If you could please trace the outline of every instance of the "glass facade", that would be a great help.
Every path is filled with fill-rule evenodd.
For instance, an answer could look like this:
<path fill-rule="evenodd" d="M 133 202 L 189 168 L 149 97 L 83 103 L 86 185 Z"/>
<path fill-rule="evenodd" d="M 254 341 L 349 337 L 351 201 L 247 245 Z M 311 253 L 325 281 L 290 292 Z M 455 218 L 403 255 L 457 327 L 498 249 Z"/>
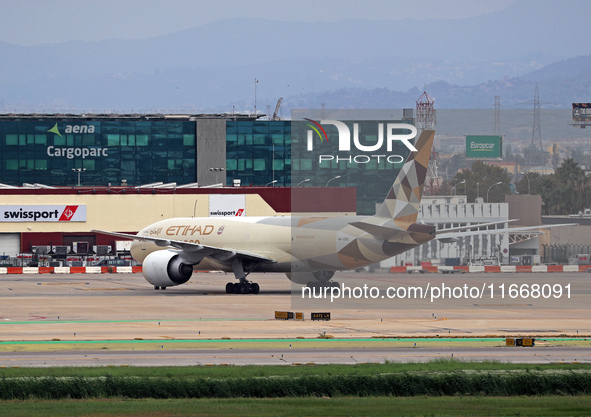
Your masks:
<path fill-rule="evenodd" d="M 123 181 L 131 186 L 160 182 L 175 182 L 180 185 L 197 182 L 197 160 L 207 160 L 208 155 L 197 155 L 196 134 L 200 118 L 181 120 L 165 119 L 158 116 L 128 118 L 124 117 L 74 117 L 66 119 L 22 115 L 14 117 L 3 117 L 0 121 L 0 183 L 17 186 L 27 183 L 41 183 L 54 186 L 76 186 L 80 169 L 80 184 L 84 186 L 121 185 Z M 403 163 L 389 163 L 382 158 L 359 159 L 360 163 L 332 160 L 320 160 L 320 155 L 327 154 L 337 155 L 338 133 L 336 128 L 326 127 L 328 143 L 318 141 L 313 152 L 307 151 L 306 144 L 309 127 L 306 123 L 287 121 L 255 121 L 251 119 L 225 119 L 226 153 L 226 185 L 232 186 L 235 179 L 239 179 L 243 186 L 266 186 L 274 182 L 277 187 L 293 187 L 304 181 L 300 186 L 325 187 L 330 180 L 330 187 L 356 187 L 358 214 L 375 214 L 375 205 L 383 200 Z M 362 143 L 369 147 L 378 141 L 375 122 L 357 121 Z M 405 159 L 409 151 L 401 144 L 397 142 L 391 153 Z"/>
<path fill-rule="evenodd" d="M 138 185 L 161 181 L 182 184 L 196 182 L 196 163 L 195 122 L 186 121 L 109 119 L 105 120 L 69 119 L 65 120 L 47 119 L 3 120 L 0 124 L 0 183 L 19 186 L 25 183 L 41 183 L 57 186 L 77 185 L 79 169 L 84 169 L 80 174 L 81 185 L 120 185 L 124 179 L 128 185 Z"/>
<path fill-rule="evenodd" d="M 227 185 L 231 186 L 233 179 L 240 179 L 242 185 L 264 186 L 275 180 L 275 186 L 289 187 L 291 183 L 291 123 L 287 121 L 226 121 L 226 171 Z"/>

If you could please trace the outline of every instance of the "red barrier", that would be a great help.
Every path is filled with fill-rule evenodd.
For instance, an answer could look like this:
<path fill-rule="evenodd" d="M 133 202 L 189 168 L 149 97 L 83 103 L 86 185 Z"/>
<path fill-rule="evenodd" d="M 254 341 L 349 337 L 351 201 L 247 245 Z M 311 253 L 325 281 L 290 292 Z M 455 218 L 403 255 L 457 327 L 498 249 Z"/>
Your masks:
<path fill-rule="evenodd" d="M 10 274 L 22 274 L 23 272 L 23 268 L 21 267 L 7 267 L 7 273 Z"/>
<path fill-rule="evenodd" d="M 547 271 L 550 272 L 563 272 L 563 266 L 561 265 L 548 265 L 547 267 Z"/>
<path fill-rule="evenodd" d="M 38 271 L 40 271 L 37 273 L 42 274 L 52 273 L 54 272 L 54 268 L 52 267 L 39 267 Z"/>
<path fill-rule="evenodd" d="M 402 266 L 395 266 L 390 268 L 390 273 L 406 273 L 407 269 L 406 267 Z"/>
<path fill-rule="evenodd" d="M 142 273 L 143 271 L 142 266 L 132 266 L 132 272 L 135 273 Z"/>
<path fill-rule="evenodd" d="M 78 274 L 82 274 L 86 273 L 86 267 L 70 267 L 70 273 L 73 274 L 77 273 Z"/>
<path fill-rule="evenodd" d="M 586 272 L 587 270 L 591 269 L 591 265 L 579 265 L 579 272 Z"/>
<path fill-rule="evenodd" d="M 438 271 L 438 267 L 436 266 L 424 266 L 423 269 L 424 270 L 430 273 L 437 273 Z"/>
<path fill-rule="evenodd" d="M 501 267 L 500 266 L 492 265 L 490 266 L 485 266 L 485 273 L 497 273 L 501 271 Z"/>
<path fill-rule="evenodd" d="M 516 272 L 531 272 L 532 268 L 531 266 L 519 265 L 517 265 L 516 268 Z"/>

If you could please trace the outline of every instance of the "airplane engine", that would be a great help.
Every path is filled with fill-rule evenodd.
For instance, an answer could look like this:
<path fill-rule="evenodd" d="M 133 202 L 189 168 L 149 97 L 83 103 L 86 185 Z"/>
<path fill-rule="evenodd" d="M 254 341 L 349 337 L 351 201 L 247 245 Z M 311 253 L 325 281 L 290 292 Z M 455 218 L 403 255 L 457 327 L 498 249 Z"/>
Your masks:
<path fill-rule="evenodd" d="M 160 287 L 165 288 L 171 286 L 176 286 L 187 282 L 191 277 L 193 273 L 193 266 L 182 262 L 182 261 L 176 252 L 168 250 L 161 250 L 150 253 L 143 261 L 143 273 L 146 280 L 156 287 Z"/>
<path fill-rule="evenodd" d="M 286 273 L 287 277 L 293 282 L 305 285 L 309 283 L 324 283 L 329 281 L 334 275 L 335 271 L 323 270 L 317 270 L 319 271 L 303 272 L 296 272 Z"/>

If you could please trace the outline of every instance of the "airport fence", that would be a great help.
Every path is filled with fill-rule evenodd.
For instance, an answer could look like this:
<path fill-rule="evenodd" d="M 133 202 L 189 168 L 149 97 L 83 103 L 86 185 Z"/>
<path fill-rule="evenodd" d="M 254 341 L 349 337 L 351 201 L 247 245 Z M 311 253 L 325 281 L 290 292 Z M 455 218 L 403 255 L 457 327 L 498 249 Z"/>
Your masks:
<path fill-rule="evenodd" d="M 591 255 L 591 245 L 577 244 L 544 244 L 543 246 L 542 263 L 547 264 L 568 264 L 576 258 L 578 261 L 578 256 L 582 254 Z M 589 263 L 587 259 L 587 264 Z"/>

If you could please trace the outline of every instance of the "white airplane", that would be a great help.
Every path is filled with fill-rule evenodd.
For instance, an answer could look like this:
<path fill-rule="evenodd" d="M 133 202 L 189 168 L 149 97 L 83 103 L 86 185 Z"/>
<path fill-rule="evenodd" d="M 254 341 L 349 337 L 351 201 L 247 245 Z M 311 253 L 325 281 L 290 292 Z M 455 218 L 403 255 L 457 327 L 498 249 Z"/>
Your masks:
<path fill-rule="evenodd" d="M 246 279 L 251 272 L 284 272 L 293 283 L 331 285 L 330 280 L 336 271 L 353 270 L 382 261 L 434 239 L 439 232 L 443 241 L 455 241 L 454 232 L 507 222 L 503 221 L 436 231 L 436 226 L 417 223 L 417 217 L 435 132 L 427 129 L 422 133 L 415 146 L 418 150 L 410 154 L 380 208 L 374 216 L 316 217 L 299 217 L 295 216 L 271 217 L 171 218 L 149 225 L 135 235 L 95 230 L 95 232 L 133 240 L 131 247 L 132 257 L 142 263 L 144 278 L 157 289 L 180 285 L 187 282 L 195 271 L 219 270 L 233 273 L 238 282 L 226 284 L 226 293 L 259 293 L 259 285 Z M 467 233 L 504 233 L 506 230 L 472 232 Z"/>

